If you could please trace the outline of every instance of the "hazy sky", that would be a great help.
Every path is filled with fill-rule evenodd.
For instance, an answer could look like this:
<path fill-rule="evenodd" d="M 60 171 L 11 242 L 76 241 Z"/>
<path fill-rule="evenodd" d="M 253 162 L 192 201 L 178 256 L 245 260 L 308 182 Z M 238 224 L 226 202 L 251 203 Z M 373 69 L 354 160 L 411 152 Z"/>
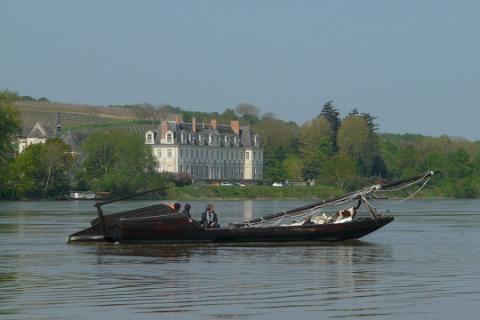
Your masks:
<path fill-rule="evenodd" d="M 96 104 L 167 103 L 193 110 L 220 111 L 243 102 L 254 104 L 264 112 L 273 112 L 283 119 L 301 123 L 317 115 L 325 101 L 332 100 L 343 116 L 354 107 L 376 115 L 382 132 L 419 133 L 430 135 L 446 134 L 480 140 L 480 34 L 479 1 L 257 1 L 8 1 L 2 1 L 0 8 L 0 89 L 8 89 L 36 97 L 45 96 L 54 101 Z"/>

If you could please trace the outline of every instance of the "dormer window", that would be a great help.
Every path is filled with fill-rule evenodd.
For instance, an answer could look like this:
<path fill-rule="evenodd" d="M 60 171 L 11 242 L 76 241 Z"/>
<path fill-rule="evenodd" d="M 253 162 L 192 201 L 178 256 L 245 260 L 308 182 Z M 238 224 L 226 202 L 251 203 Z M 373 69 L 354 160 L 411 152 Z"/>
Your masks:
<path fill-rule="evenodd" d="M 154 135 L 152 131 L 148 131 L 146 134 L 145 143 L 148 144 L 153 144 L 154 142 Z"/>
<path fill-rule="evenodd" d="M 169 131 L 166 131 L 164 138 L 162 139 L 162 143 L 169 144 L 173 144 L 175 141 L 175 135 L 171 130 L 167 130 Z"/>
<path fill-rule="evenodd" d="M 213 141 L 212 134 L 209 134 L 208 140 L 208 144 L 211 145 L 213 145 Z"/>
<path fill-rule="evenodd" d="M 226 136 L 224 136 L 224 140 L 225 146 L 228 146 L 228 137 Z"/>

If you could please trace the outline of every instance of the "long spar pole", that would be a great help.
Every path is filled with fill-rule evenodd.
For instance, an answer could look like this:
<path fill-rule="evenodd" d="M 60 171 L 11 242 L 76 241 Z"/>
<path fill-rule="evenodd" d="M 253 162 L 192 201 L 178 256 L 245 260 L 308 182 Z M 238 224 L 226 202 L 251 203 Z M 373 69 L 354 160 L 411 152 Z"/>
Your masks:
<path fill-rule="evenodd" d="M 158 188 L 138 193 L 133 194 L 118 198 L 101 202 L 97 202 L 94 206 L 98 208 L 104 205 L 112 203 L 119 201 L 128 199 L 139 196 L 157 191 L 165 190 L 169 188 L 167 187 L 161 187 L 163 188 Z"/>

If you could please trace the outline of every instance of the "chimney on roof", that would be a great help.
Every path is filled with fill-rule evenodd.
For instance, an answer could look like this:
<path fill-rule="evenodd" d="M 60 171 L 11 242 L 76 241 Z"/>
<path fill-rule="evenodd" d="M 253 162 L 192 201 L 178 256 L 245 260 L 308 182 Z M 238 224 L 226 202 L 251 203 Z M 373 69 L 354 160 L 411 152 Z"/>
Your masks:
<path fill-rule="evenodd" d="M 162 121 L 161 128 L 161 135 L 162 139 L 165 139 L 166 138 L 166 134 L 168 130 L 168 121 Z"/>
<path fill-rule="evenodd" d="M 216 130 L 217 128 L 217 119 L 213 118 L 210 120 L 211 125 L 211 129 Z"/>
<path fill-rule="evenodd" d="M 175 119 L 176 125 L 178 126 L 181 122 L 181 118 L 178 114 Z"/>
<path fill-rule="evenodd" d="M 237 120 L 232 120 L 231 122 L 231 126 L 232 130 L 236 133 L 235 134 L 239 135 L 240 134 L 240 130 L 239 121 Z"/>
<path fill-rule="evenodd" d="M 196 132 L 196 118 L 193 117 L 192 120 L 192 132 Z"/>

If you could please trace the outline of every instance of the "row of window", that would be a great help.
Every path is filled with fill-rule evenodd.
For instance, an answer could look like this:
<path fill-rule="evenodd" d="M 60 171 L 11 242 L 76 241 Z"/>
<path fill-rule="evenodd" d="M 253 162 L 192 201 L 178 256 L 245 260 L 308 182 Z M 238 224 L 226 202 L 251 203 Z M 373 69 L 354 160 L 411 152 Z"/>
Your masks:
<path fill-rule="evenodd" d="M 243 160 L 243 151 L 239 150 L 214 150 L 192 149 L 180 149 L 180 158 L 212 159 L 239 160 Z"/>
<path fill-rule="evenodd" d="M 215 145 L 234 146 L 238 147 L 240 144 L 240 140 L 236 135 L 232 137 L 226 136 L 228 135 L 223 136 L 223 140 L 219 135 L 212 136 L 212 134 L 208 134 L 208 140 L 200 134 L 197 138 L 192 134 L 185 134 L 182 130 L 180 137 L 181 143 L 185 143 L 196 144 L 194 143 L 202 144 Z M 146 143 L 150 144 L 154 143 L 154 132 L 146 132 Z M 174 143 L 174 135 L 172 131 L 168 131 L 166 135 L 166 143 Z M 259 140 L 257 134 L 254 137 L 254 146 L 259 147 Z"/>
<path fill-rule="evenodd" d="M 252 154 L 253 156 L 252 160 L 262 160 L 262 153 L 254 151 L 248 151 L 244 153 L 238 150 L 220 150 L 186 149 L 180 149 L 179 154 L 180 158 L 191 159 L 209 159 L 232 160 L 250 160 Z M 164 157 L 171 158 L 172 156 L 172 149 L 166 149 L 166 153 L 163 154 Z M 157 157 L 161 159 L 162 155 L 162 149 L 157 149 Z M 242 156 L 245 155 L 245 158 Z"/>
<path fill-rule="evenodd" d="M 185 165 L 181 164 L 179 167 L 179 172 L 183 173 L 187 173 L 194 177 L 198 178 L 209 179 L 231 179 L 240 180 L 244 178 L 244 173 L 243 166 L 225 166 L 191 165 Z M 261 179 L 261 168 L 254 167 L 254 172 L 253 179 Z"/>
<path fill-rule="evenodd" d="M 201 133 L 197 136 L 191 133 L 187 134 L 182 131 L 180 134 L 180 143 L 187 143 L 194 144 L 196 143 L 201 145 L 205 144 L 206 145 L 214 145 L 235 146 L 239 146 L 240 139 L 236 135 L 232 137 L 226 135 L 222 136 L 209 134 L 208 137 L 204 136 Z"/>

